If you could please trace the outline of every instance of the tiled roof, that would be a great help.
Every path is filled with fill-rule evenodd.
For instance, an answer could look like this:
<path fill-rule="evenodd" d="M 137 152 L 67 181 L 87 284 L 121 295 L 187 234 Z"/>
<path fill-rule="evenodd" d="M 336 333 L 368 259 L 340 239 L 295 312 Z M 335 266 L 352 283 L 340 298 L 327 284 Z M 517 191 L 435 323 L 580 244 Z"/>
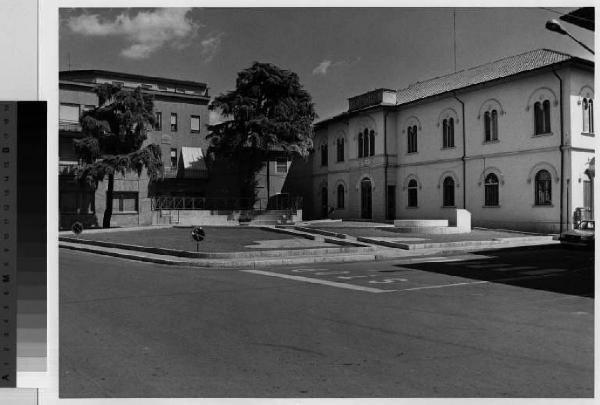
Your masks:
<path fill-rule="evenodd" d="M 398 90 L 397 97 L 397 104 L 399 105 L 411 102 L 428 97 L 509 76 L 524 72 L 533 70 L 569 60 L 574 58 L 573 56 L 555 51 L 544 49 L 539 49 L 499 60 L 455 73 L 413 84 L 404 89 Z"/>

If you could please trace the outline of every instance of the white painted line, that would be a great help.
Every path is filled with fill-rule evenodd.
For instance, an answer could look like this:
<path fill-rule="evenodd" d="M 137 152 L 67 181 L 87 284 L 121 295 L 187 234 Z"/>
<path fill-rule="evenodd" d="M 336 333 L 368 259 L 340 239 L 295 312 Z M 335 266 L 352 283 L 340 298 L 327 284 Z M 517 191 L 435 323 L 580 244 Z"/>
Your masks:
<path fill-rule="evenodd" d="M 487 283 L 490 281 L 478 281 L 474 282 L 467 282 L 450 284 L 442 285 L 437 285 L 429 286 L 417 287 L 405 289 L 397 290 L 400 291 L 410 291 L 426 289 L 433 289 L 449 287 L 466 285 L 481 284 Z"/>
<path fill-rule="evenodd" d="M 300 273 L 304 273 L 308 272 L 310 273 L 320 271 L 326 271 L 329 269 L 319 268 L 298 268 L 296 269 L 291 269 L 292 272 Z"/>
<path fill-rule="evenodd" d="M 276 277 L 309 283 L 325 285 L 333 287 L 375 293 L 384 293 L 398 291 L 396 290 L 386 290 L 343 283 L 313 278 L 278 273 L 258 270 L 241 270 L 239 271 L 255 274 L 267 276 Z"/>
<path fill-rule="evenodd" d="M 347 280 L 358 278 L 374 277 L 376 275 L 357 275 L 355 276 L 337 276 L 337 278 Z"/>

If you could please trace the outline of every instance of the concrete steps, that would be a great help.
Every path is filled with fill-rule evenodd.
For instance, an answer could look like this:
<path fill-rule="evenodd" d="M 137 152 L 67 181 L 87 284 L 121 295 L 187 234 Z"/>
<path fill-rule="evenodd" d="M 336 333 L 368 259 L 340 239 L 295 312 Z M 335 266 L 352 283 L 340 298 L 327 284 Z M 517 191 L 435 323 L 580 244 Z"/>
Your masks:
<path fill-rule="evenodd" d="M 445 249 L 460 248 L 468 250 L 472 250 L 489 248 L 519 246 L 525 246 L 557 243 L 552 236 L 532 236 L 528 237 L 502 238 L 497 238 L 489 240 L 472 240 L 445 242 L 404 243 L 385 240 L 380 240 L 370 237 L 358 237 L 357 240 L 361 242 L 388 247 L 396 248 L 406 250 L 437 249 Z"/>
<path fill-rule="evenodd" d="M 448 220 L 444 219 L 432 220 L 417 219 L 415 220 L 394 220 L 394 228 L 390 229 L 392 232 L 407 233 L 443 234 L 448 234 L 459 233 L 455 227 L 449 227 Z"/>

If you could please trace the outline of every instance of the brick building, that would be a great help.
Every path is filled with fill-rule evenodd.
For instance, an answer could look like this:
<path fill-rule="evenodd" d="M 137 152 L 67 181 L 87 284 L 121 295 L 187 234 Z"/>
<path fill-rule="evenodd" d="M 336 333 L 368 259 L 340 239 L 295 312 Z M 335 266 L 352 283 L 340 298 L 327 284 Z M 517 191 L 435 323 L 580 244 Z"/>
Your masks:
<path fill-rule="evenodd" d="M 110 83 L 133 89 L 139 86 L 154 97 L 156 125 L 149 133 L 146 143 L 160 144 L 165 171 L 163 180 L 151 185 L 144 171 L 139 178 L 134 172 L 125 176 L 115 175 L 112 226 L 132 226 L 152 223 L 151 197 L 161 195 L 170 195 L 205 196 L 209 178 L 203 154 L 208 146 L 206 125 L 208 121 L 208 104 L 210 100 L 207 87 L 204 83 L 97 70 L 61 71 L 59 85 L 59 155 L 60 177 L 59 207 L 61 228 L 68 228 L 76 219 L 83 220 L 86 226 L 97 226 L 102 223 L 102 217 L 106 203 L 106 181 L 101 183 L 97 190 L 87 190 L 73 180 L 72 170 L 78 163 L 73 144 L 73 139 L 81 136 L 80 116 L 85 110 L 97 107 L 98 99 L 93 90 L 97 84 Z"/>
<path fill-rule="evenodd" d="M 60 229 L 69 229 L 75 221 L 82 221 L 86 227 L 97 227 L 101 225 L 106 202 L 106 181 L 100 183 L 96 190 L 89 189 L 75 182 L 73 170 L 79 163 L 74 148 L 73 140 L 82 136 L 79 120 L 82 113 L 97 106 L 99 100 L 93 90 L 97 84 L 111 83 L 132 89 L 141 86 L 144 91 L 153 96 L 156 119 L 156 126 L 150 131 L 146 143 L 160 144 L 165 174 L 160 180 L 151 184 L 144 170 L 141 176 L 131 172 L 124 176 L 116 174 L 111 225 L 121 227 L 173 222 L 171 218 L 157 217 L 173 212 L 179 219 L 180 211 L 186 211 L 185 216 L 195 218 L 199 225 L 204 221 L 211 222 L 210 216 L 223 212 L 251 208 L 264 209 L 275 206 L 282 202 L 286 205 L 289 198 L 281 193 L 290 164 L 285 156 L 275 157 L 257 175 L 257 201 L 253 204 L 239 198 L 238 174 L 232 162 L 210 160 L 206 155 L 209 144 L 207 126 L 209 119 L 208 105 L 210 100 L 206 83 L 99 70 L 61 71 L 59 78 L 59 195 Z"/>

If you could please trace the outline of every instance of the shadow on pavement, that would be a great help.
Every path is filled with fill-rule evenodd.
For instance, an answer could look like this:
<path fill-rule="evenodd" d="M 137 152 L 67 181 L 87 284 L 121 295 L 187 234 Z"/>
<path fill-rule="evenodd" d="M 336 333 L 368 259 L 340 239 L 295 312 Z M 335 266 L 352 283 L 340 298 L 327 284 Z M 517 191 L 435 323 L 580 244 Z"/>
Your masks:
<path fill-rule="evenodd" d="M 547 246 L 525 247 L 494 250 L 488 250 L 476 254 L 481 255 L 481 259 L 450 262 L 438 262 L 420 263 L 397 266 L 400 267 L 485 281 L 586 297 L 594 297 L 594 251 L 568 249 L 561 246 Z"/>

